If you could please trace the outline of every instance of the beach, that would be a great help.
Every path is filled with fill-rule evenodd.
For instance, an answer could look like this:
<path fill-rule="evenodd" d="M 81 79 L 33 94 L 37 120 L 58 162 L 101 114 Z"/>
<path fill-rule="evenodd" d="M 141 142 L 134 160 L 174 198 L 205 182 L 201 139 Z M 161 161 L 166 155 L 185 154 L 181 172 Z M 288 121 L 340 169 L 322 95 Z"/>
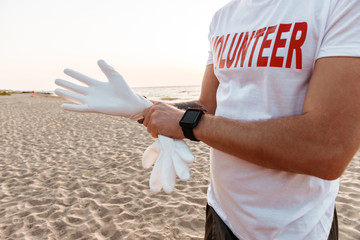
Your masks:
<path fill-rule="evenodd" d="M 172 194 L 150 192 L 148 183 L 152 169 L 144 169 L 141 164 L 142 153 L 154 141 L 142 125 L 123 118 L 99 114 L 75 113 L 62 110 L 60 106 L 64 101 L 60 98 L 44 94 L 28 93 L 0 97 L 0 239 L 202 239 L 204 234 L 206 193 L 209 182 L 209 147 L 202 143 L 186 141 L 195 157 L 195 162 L 190 166 L 191 176 L 188 181 L 176 180 L 175 189 Z M 360 152 L 358 152 L 341 178 L 340 191 L 336 202 L 339 220 L 340 240 L 360 240 Z"/>

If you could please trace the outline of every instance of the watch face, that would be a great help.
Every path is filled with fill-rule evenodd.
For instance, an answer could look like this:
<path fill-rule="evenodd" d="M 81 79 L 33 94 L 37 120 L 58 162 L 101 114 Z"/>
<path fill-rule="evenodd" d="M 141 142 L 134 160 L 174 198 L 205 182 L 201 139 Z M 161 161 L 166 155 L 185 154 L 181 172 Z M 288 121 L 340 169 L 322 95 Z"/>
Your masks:
<path fill-rule="evenodd" d="M 201 110 L 192 109 L 188 109 L 181 119 L 180 124 L 182 127 L 193 128 L 197 125 L 200 118 L 203 113 Z"/>
<path fill-rule="evenodd" d="M 197 111 L 187 111 L 187 113 L 185 114 L 183 119 L 182 120 L 183 123 L 190 124 L 194 123 L 199 115 L 199 112 Z"/>

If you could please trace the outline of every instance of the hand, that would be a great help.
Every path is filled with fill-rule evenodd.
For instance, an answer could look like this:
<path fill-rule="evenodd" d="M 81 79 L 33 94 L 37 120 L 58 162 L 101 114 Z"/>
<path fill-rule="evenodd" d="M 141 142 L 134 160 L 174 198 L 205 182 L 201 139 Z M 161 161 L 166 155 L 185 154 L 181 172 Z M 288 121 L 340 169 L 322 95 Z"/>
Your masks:
<path fill-rule="evenodd" d="M 157 138 L 159 134 L 166 136 L 176 139 L 183 139 L 184 137 L 182 130 L 179 123 L 184 113 L 185 112 L 174 107 L 164 103 L 159 102 L 154 104 L 153 106 L 147 109 L 143 112 L 144 118 L 143 124 L 147 127 L 147 131 L 154 137 Z"/>
<path fill-rule="evenodd" d="M 159 135 L 159 138 L 150 146 L 146 149 L 143 155 L 142 164 L 144 168 L 148 168 L 154 165 L 150 178 L 149 185 L 151 190 L 155 192 L 159 192 L 163 188 L 166 193 L 171 193 L 174 188 L 176 175 L 183 180 L 188 180 L 190 177 L 189 168 L 187 164 L 193 162 L 194 158 L 189 148 L 184 141 L 180 140 L 174 140 L 170 138 L 163 136 Z"/>
<path fill-rule="evenodd" d="M 56 79 L 55 84 L 71 91 L 57 88 L 54 93 L 76 104 L 63 104 L 62 107 L 66 110 L 80 112 L 93 112 L 121 116 L 135 120 L 142 118 L 142 112 L 147 108 L 153 104 L 144 98 L 136 94 L 132 91 L 119 73 L 117 72 L 103 60 L 99 60 L 98 64 L 103 73 L 107 76 L 108 82 L 101 82 L 70 69 L 65 69 L 65 74 L 87 85 L 87 87 L 78 85 L 61 79 Z"/>

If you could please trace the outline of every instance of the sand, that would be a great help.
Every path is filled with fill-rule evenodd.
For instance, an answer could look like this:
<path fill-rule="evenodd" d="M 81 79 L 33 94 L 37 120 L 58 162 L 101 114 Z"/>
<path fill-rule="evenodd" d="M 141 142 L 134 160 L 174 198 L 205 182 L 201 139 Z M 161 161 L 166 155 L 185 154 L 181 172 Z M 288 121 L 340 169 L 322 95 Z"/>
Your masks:
<path fill-rule="evenodd" d="M 121 118 L 97 114 L 82 114 L 63 111 L 59 106 L 63 101 L 56 97 L 34 94 L 13 94 L 12 96 L 0 96 L 0 239 L 202 239 L 204 233 L 206 192 L 209 181 L 209 148 L 202 143 L 188 143 L 197 160 L 191 166 L 191 178 L 187 181 L 177 180 L 173 194 L 152 193 L 148 186 L 150 171 L 141 167 L 142 153 L 153 141 L 142 125 Z M 360 239 L 360 153 L 358 153 L 342 177 L 340 192 L 337 199 L 341 240 L 349 240 Z"/>

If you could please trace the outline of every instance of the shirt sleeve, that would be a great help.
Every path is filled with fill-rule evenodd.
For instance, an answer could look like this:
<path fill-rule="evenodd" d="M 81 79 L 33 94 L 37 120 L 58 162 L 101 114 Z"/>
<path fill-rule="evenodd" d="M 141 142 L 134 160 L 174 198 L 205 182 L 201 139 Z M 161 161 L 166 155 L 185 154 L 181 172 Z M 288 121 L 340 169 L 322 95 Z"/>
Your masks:
<path fill-rule="evenodd" d="M 334 6 L 328 17 L 326 26 L 325 33 L 317 58 L 333 56 L 347 56 L 360 57 L 360 0 L 336 0 Z"/>
<path fill-rule="evenodd" d="M 212 39 L 211 35 L 212 36 L 211 32 L 211 28 L 209 28 L 208 41 L 209 39 L 209 49 L 208 54 L 207 65 L 213 64 L 214 62 L 213 57 L 212 45 L 212 41 L 211 37 Z"/>

